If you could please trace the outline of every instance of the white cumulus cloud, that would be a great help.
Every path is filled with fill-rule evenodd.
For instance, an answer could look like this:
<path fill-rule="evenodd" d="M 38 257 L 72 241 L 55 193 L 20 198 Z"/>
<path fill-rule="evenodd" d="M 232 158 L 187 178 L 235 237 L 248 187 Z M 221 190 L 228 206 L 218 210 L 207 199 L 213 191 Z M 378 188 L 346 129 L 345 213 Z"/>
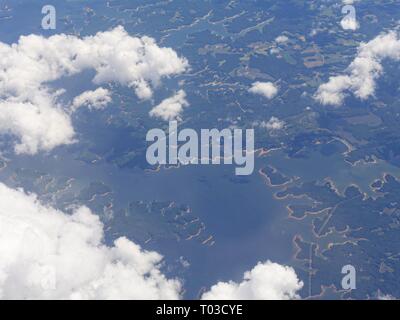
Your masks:
<path fill-rule="evenodd" d="M 278 94 L 278 89 L 276 85 L 275 85 L 271 82 L 255 82 L 249 90 L 250 93 L 257 94 L 261 95 L 269 99 L 271 99 L 276 96 L 277 92 Z"/>
<path fill-rule="evenodd" d="M 210 288 L 210 290 L 202 295 L 202 300 L 280 300 L 299 299 L 300 297 L 297 292 L 303 287 L 303 283 L 298 278 L 293 268 L 268 261 L 267 262 L 258 264 L 250 271 L 245 272 L 242 282 L 238 283 L 232 281 L 228 282 L 220 282 Z"/>
<path fill-rule="evenodd" d="M 263 128 L 265 128 L 269 131 L 274 131 L 283 129 L 285 125 L 285 122 L 281 120 L 280 120 L 276 117 L 272 116 L 266 123 L 265 121 L 261 122 L 260 126 Z"/>
<path fill-rule="evenodd" d="M 155 107 L 149 112 L 150 116 L 160 118 L 166 121 L 176 120 L 180 118 L 180 115 L 184 107 L 190 106 L 186 98 L 186 94 L 183 90 L 179 90 L 176 94 L 171 97 L 164 99 L 160 104 Z"/>
<path fill-rule="evenodd" d="M 378 36 L 369 42 L 361 44 L 358 50 L 358 54 L 348 67 L 344 74 L 336 76 L 330 77 L 328 82 L 320 85 L 315 96 L 318 101 L 323 104 L 338 105 L 343 104 L 347 92 L 351 92 L 358 98 L 364 100 L 375 94 L 376 80 L 383 74 L 382 60 L 389 59 L 396 61 L 400 61 L 400 41 L 397 36 L 396 32 L 392 31 Z"/>
<path fill-rule="evenodd" d="M 111 92 L 107 89 L 102 88 L 100 87 L 93 91 L 86 91 L 74 98 L 72 105 L 73 110 L 75 110 L 80 107 L 83 106 L 87 106 L 91 109 L 92 108 L 97 109 L 101 109 L 108 105 L 112 100 L 111 96 Z"/>
<path fill-rule="evenodd" d="M 21 36 L 18 42 L 10 45 L 0 41 L 0 133 L 10 133 L 20 139 L 16 147 L 16 152 L 34 154 L 42 150 L 50 150 L 59 145 L 73 143 L 74 131 L 70 118 L 63 107 L 57 103 L 58 94 L 50 89 L 48 83 L 66 76 L 76 75 L 85 70 L 91 69 L 95 71 L 93 82 L 98 85 L 109 82 L 115 82 L 121 85 L 130 87 L 140 99 L 147 99 L 152 96 L 154 88 L 160 85 L 162 78 L 168 77 L 184 72 L 188 66 L 187 60 L 178 56 L 173 49 L 158 46 L 154 39 L 145 36 L 140 38 L 130 36 L 121 26 L 112 30 L 81 38 L 71 35 L 59 34 L 47 38 L 37 35 Z"/>
<path fill-rule="evenodd" d="M 34 195 L 29 195 L 20 190 L 14 190 L 0 183 L 0 299 L 178 299 L 181 295 L 181 284 L 178 280 L 166 278 L 161 271 L 162 256 L 155 252 L 144 251 L 141 247 L 125 238 L 118 238 L 111 247 L 103 243 L 103 226 L 98 217 L 85 207 L 77 208 L 72 216 L 41 204 Z"/>
<path fill-rule="evenodd" d="M 62 144 L 69 144 L 74 142 L 74 130 L 69 116 L 63 111 L 61 106 L 55 101 L 55 97 L 50 96 L 44 93 L 38 92 L 27 101 L 17 98 L 9 98 L 5 100 L 0 100 L 0 133 L 11 133 L 16 136 L 19 140 L 15 147 L 15 152 L 33 154 L 39 150 L 43 150 L 47 151 Z"/>
<path fill-rule="evenodd" d="M 289 41 L 289 38 L 288 37 L 284 35 L 279 35 L 281 36 L 276 37 L 275 42 L 279 44 L 281 44 L 285 43 Z"/>

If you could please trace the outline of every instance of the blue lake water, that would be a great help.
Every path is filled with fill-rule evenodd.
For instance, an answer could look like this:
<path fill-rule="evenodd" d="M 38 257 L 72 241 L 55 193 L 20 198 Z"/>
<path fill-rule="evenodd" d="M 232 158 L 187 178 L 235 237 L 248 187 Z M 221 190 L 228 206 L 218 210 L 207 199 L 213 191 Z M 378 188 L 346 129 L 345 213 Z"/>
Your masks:
<path fill-rule="evenodd" d="M 187 298 L 196 298 L 201 287 L 208 287 L 220 280 L 240 280 L 244 271 L 251 269 L 259 261 L 271 260 L 277 262 L 292 265 L 297 265 L 293 258 L 294 250 L 292 239 L 298 233 L 306 234 L 311 231 L 309 221 L 298 222 L 288 219 L 287 204 L 305 201 L 290 199 L 279 201 L 272 196 L 280 188 L 272 188 L 267 186 L 264 179 L 258 173 L 258 169 L 265 164 L 271 164 L 288 175 L 300 176 L 307 181 L 325 177 L 326 163 L 330 163 L 338 168 L 332 178 L 338 185 L 355 182 L 365 187 L 384 171 L 396 171 L 385 163 L 369 164 L 360 164 L 354 167 L 335 156 L 326 157 L 322 160 L 319 153 L 312 154 L 308 159 L 288 159 L 278 151 L 257 160 L 257 167 L 253 175 L 239 180 L 234 174 L 234 167 L 229 165 L 213 166 L 190 166 L 153 172 L 134 169 L 120 169 L 110 164 L 104 163 L 89 165 L 75 159 L 67 152 L 66 148 L 55 157 L 17 157 L 10 162 L 2 175 L 8 174 L 16 168 L 21 167 L 40 170 L 55 176 L 66 176 L 76 178 L 82 185 L 94 181 L 101 181 L 112 188 L 115 202 L 121 204 L 127 204 L 131 201 L 145 200 L 173 201 L 189 205 L 196 216 L 205 223 L 207 233 L 213 235 L 215 242 L 214 246 L 206 246 L 194 241 L 163 239 L 154 241 L 147 244 L 142 243 L 144 248 L 157 250 L 166 257 L 167 265 L 172 264 L 182 256 L 192 265 L 187 270 L 177 269 L 171 271 L 172 275 L 184 278 Z M 365 183 L 351 179 L 361 173 Z M 128 231 L 127 237 L 135 238 Z M 107 236 L 112 240 L 112 235 Z"/>

